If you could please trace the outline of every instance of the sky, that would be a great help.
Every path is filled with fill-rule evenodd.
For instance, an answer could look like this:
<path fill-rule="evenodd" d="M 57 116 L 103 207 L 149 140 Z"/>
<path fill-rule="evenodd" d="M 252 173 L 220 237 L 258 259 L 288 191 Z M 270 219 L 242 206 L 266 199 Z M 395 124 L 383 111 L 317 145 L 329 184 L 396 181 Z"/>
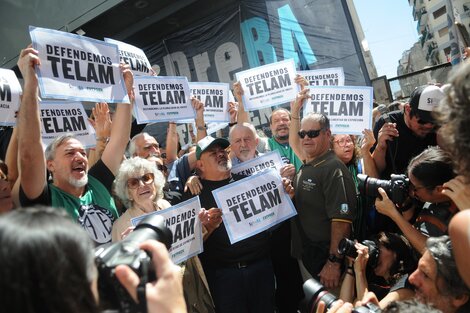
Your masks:
<path fill-rule="evenodd" d="M 386 75 L 388 79 L 397 76 L 397 70 L 398 62 L 401 58 L 404 51 L 410 49 L 414 43 L 418 41 L 418 34 L 416 28 L 417 23 L 413 20 L 412 9 L 407 0 L 353 0 L 367 41 L 377 70 L 378 76 Z"/>

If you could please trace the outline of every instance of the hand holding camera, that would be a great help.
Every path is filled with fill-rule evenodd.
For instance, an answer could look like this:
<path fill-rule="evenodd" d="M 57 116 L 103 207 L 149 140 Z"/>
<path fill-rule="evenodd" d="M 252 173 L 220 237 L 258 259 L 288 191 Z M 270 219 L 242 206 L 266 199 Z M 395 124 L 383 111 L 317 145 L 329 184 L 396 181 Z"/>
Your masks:
<path fill-rule="evenodd" d="M 400 214 L 395 205 L 389 198 L 386 192 L 383 188 L 378 188 L 378 191 L 381 197 L 377 197 L 375 201 L 375 205 L 378 212 L 389 217 L 393 219 L 394 214 Z"/>
<path fill-rule="evenodd" d="M 146 293 L 147 309 L 149 313 L 156 312 L 160 313 L 169 312 L 183 312 L 186 308 L 183 293 L 182 281 L 179 267 L 173 264 L 169 257 L 166 247 L 161 243 L 154 240 L 148 240 L 140 244 L 140 248 L 152 255 L 152 262 L 155 269 L 158 280 L 151 282 L 146 285 Z M 118 280 L 137 303 L 137 289 L 140 283 L 140 279 L 136 273 L 127 265 L 118 265 L 115 270 L 115 274 Z"/>

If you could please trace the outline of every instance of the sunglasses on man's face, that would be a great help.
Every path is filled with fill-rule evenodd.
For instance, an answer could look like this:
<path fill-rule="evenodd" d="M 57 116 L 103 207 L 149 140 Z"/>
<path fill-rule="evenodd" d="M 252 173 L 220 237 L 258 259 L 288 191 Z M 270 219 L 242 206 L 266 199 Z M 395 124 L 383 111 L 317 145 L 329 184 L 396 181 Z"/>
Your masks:
<path fill-rule="evenodd" d="M 307 130 L 309 131 L 302 130 L 298 132 L 299 137 L 302 139 L 304 139 L 306 135 L 307 136 L 310 138 L 314 138 L 318 137 L 323 129 L 321 128 L 317 130 Z"/>
<path fill-rule="evenodd" d="M 152 173 L 146 173 L 140 177 L 134 178 L 129 178 L 127 182 L 128 188 L 131 189 L 136 189 L 140 186 L 140 182 L 141 182 L 145 185 L 149 185 L 149 184 L 153 183 L 154 179 L 154 174 Z"/>
<path fill-rule="evenodd" d="M 417 119 L 417 123 L 421 125 L 432 124 L 434 125 L 434 123 L 429 121 L 418 118 Z"/>

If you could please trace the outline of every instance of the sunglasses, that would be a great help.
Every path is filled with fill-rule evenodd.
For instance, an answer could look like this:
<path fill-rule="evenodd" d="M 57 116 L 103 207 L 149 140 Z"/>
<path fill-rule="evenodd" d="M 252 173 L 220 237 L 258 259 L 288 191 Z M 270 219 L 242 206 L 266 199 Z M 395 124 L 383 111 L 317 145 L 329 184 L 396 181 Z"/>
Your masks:
<path fill-rule="evenodd" d="M 168 166 L 164 165 L 157 164 L 156 166 L 158 167 L 156 168 L 162 172 L 166 172 L 168 168 L 166 167 Z"/>
<path fill-rule="evenodd" d="M 309 131 L 302 130 L 298 132 L 299 137 L 302 139 L 304 139 L 306 135 L 307 136 L 310 138 L 314 138 L 318 137 L 323 129 L 324 128 L 321 128 L 317 130 L 307 130 Z"/>
<path fill-rule="evenodd" d="M 421 125 L 431 124 L 435 124 L 434 123 L 429 121 L 417 118 L 417 123 Z"/>
<path fill-rule="evenodd" d="M 127 185 L 129 189 L 136 189 L 140 186 L 140 182 L 141 182 L 145 185 L 149 185 L 149 184 L 153 183 L 154 179 L 154 174 L 152 173 L 147 173 L 137 178 L 129 178 L 127 181 Z"/>

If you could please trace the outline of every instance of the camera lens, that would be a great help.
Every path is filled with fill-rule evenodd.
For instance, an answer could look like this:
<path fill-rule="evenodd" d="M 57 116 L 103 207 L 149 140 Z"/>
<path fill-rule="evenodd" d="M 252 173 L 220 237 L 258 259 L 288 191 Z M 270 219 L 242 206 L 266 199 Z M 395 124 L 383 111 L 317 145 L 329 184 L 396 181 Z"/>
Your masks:
<path fill-rule="evenodd" d="M 344 256 L 348 256 L 352 258 L 356 258 L 357 256 L 357 250 L 355 247 L 355 242 L 347 238 L 342 238 L 338 245 L 338 250 L 337 250 L 339 254 Z"/>

